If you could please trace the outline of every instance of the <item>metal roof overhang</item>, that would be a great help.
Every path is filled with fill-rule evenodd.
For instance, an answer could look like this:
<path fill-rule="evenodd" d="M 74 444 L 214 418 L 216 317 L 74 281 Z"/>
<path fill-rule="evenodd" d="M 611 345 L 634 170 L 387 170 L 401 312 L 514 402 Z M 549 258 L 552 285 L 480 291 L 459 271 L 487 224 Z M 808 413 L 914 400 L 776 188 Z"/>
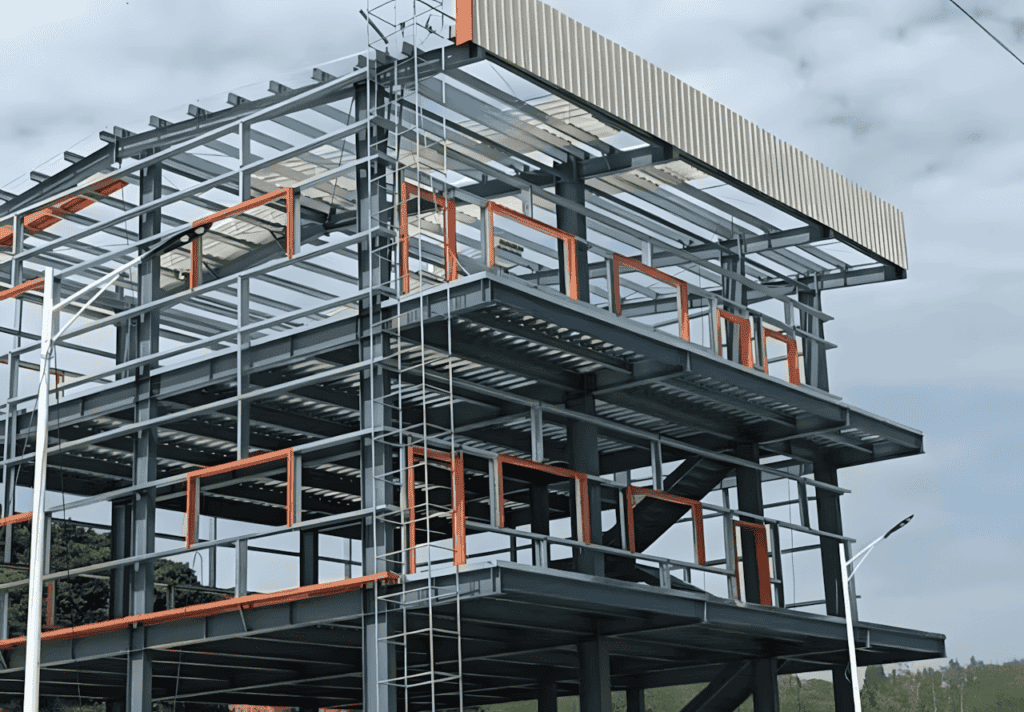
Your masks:
<path fill-rule="evenodd" d="M 471 41 L 497 59 L 547 84 L 558 93 L 676 147 L 695 165 L 782 208 L 832 229 L 842 241 L 905 270 L 907 266 L 906 242 L 902 212 L 670 74 L 539 0 L 473 0 L 459 3 L 456 41 Z"/>

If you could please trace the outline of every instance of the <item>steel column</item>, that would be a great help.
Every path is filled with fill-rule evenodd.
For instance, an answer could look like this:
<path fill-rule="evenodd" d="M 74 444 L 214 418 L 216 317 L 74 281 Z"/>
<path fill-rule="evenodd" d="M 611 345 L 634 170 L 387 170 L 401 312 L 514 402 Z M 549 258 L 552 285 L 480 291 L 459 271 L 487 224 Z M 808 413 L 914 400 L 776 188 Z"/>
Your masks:
<path fill-rule="evenodd" d="M 576 644 L 579 658 L 579 695 L 580 709 L 589 712 L 612 712 L 611 676 L 609 652 L 607 640 L 599 635 Z"/>
<path fill-rule="evenodd" d="M 777 661 L 770 658 L 754 662 L 754 674 L 753 695 L 755 712 L 778 712 Z M 756 515 L 764 515 L 764 508 L 761 472 L 755 469 L 737 468 L 736 474 L 738 506 L 741 512 Z M 743 551 L 744 599 L 748 601 L 760 601 L 760 574 L 754 535 L 743 528 L 740 533 Z M 736 448 L 736 455 L 755 464 L 759 463 L 759 449 L 756 443 L 741 443 Z M 740 520 L 755 523 L 762 523 L 757 518 L 741 515 Z M 772 601 L 761 602 L 770 606 Z"/>
<path fill-rule="evenodd" d="M 382 682 L 396 678 L 396 647 L 390 640 L 389 633 L 393 627 L 387 601 L 377 599 L 375 587 L 363 592 L 363 712 L 392 712 L 397 710 L 398 702 L 395 685 Z M 396 488 L 385 481 L 395 469 L 393 449 L 370 435 L 363 438 L 361 449 L 361 497 L 364 508 L 397 503 Z M 360 233 L 378 228 L 388 209 L 383 182 L 384 167 L 377 161 L 370 161 L 357 168 L 356 192 L 357 226 Z M 389 419 L 382 398 L 386 392 L 389 377 L 379 365 L 373 364 L 360 376 L 360 428 L 378 433 L 387 426 Z M 387 344 L 375 321 L 380 319 L 381 294 L 371 291 L 368 297 L 360 301 L 360 361 L 379 360 L 386 356 Z M 359 287 L 372 289 L 386 284 L 393 273 L 386 258 L 387 237 L 371 234 L 366 244 L 359 245 Z M 378 518 L 370 518 L 363 527 L 362 544 L 363 575 L 375 573 L 386 568 L 386 555 L 395 537 L 395 527 Z M 355 87 L 355 105 L 357 120 L 364 120 L 383 103 L 382 89 L 373 80 Z M 356 158 L 366 158 L 386 144 L 385 131 L 372 123 L 356 136 Z"/>
<path fill-rule="evenodd" d="M 540 681 L 538 688 L 538 712 L 558 712 L 557 682 L 553 680 L 547 679 Z"/>
<path fill-rule="evenodd" d="M 577 276 L 580 301 L 588 302 L 590 298 L 589 277 L 588 248 L 586 244 L 586 218 L 582 213 L 557 205 L 556 210 L 556 227 L 581 239 L 576 241 L 576 254 Z M 561 178 L 556 181 L 554 194 L 583 206 L 585 202 L 586 185 L 584 180 L 578 177 L 577 162 L 573 160 L 562 168 L 573 176 L 569 178 Z M 558 250 L 563 269 L 559 269 L 562 293 L 567 293 L 568 285 L 564 285 L 565 263 L 564 247 L 560 242 Z"/>
<path fill-rule="evenodd" d="M 567 426 L 567 433 L 570 463 L 571 469 L 596 477 L 600 475 L 600 464 L 598 444 L 598 430 L 596 424 L 572 420 Z M 601 519 L 601 484 L 591 480 L 588 484 L 589 500 L 589 512 L 578 512 L 577 516 L 589 517 L 592 541 L 599 542 L 603 531 Z M 605 571 L 605 558 L 603 553 L 587 550 L 574 550 L 574 559 L 578 559 L 578 570 L 583 573 L 603 576 Z M 590 393 L 568 404 L 569 409 L 592 415 L 596 413 L 594 396 Z"/>
<path fill-rule="evenodd" d="M 127 699 L 131 712 L 149 711 L 152 707 L 152 655 L 145 647 L 145 628 L 135 628 L 131 636 L 131 648 L 128 655 Z M 152 553 L 155 549 L 156 491 L 151 488 L 136 493 L 133 504 L 130 549 L 132 555 Z M 133 485 L 142 485 L 158 478 L 158 432 L 156 426 L 140 430 L 134 444 L 133 463 Z M 128 570 L 129 588 L 129 614 L 152 613 L 154 593 L 154 565 L 150 560 Z M 135 422 L 143 422 L 158 415 L 158 403 L 152 392 L 150 376 L 153 365 L 147 365 L 135 370 L 136 392 Z M 141 314 L 137 332 L 137 343 L 130 346 L 131 350 L 143 357 L 159 353 L 159 311 L 153 310 Z M 139 304 L 152 303 L 161 296 L 159 257 L 144 260 L 139 266 Z M 142 170 L 139 203 L 143 205 L 161 198 L 162 170 L 158 164 Z M 141 214 L 139 221 L 139 235 L 142 240 L 161 231 L 161 210 L 155 209 Z"/>
<path fill-rule="evenodd" d="M 645 690 L 640 687 L 631 687 L 626 690 L 626 712 L 646 712 L 645 701 Z"/>
<path fill-rule="evenodd" d="M 827 615 L 844 617 L 844 579 L 839 551 L 834 541 L 819 536 L 823 578 L 824 595 Z M 816 504 L 819 530 L 840 535 L 843 531 L 839 495 L 819 487 L 816 496 Z M 833 668 L 832 675 L 835 705 L 837 712 L 853 712 L 852 683 L 847 676 L 848 664 L 844 663 Z M 818 481 L 838 487 L 838 475 L 836 467 L 824 462 L 815 464 L 814 478 Z M 851 609 L 856 617 L 856 602 L 851 600 Z"/>
<path fill-rule="evenodd" d="M 822 390 L 829 391 L 829 385 L 827 363 L 827 350 L 820 342 L 809 339 L 804 339 L 804 354 L 805 378 L 807 383 Z M 820 338 L 824 339 L 824 326 L 821 320 L 801 310 L 800 315 L 800 326 L 803 330 Z M 821 306 L 821 293 L 819 289 L 815 291 L 802 291 L 797 295 L 800 303 L 807 304 L 820 312 Z"/>

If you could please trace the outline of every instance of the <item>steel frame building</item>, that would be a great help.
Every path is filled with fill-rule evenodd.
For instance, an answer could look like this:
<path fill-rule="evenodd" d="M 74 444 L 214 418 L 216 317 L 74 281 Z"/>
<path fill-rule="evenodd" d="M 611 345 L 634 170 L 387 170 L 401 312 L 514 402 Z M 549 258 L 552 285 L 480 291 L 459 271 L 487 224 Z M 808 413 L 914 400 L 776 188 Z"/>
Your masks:
<path fill-rule="evenodd" d="M 537 0 L 371 0 L 366 10 L 368 48 L 341 68 L 322 67 L 301 87 L 272 82 L 266 95 L 229 95 L 226 108 L 190 106 L 190 118 L 101 134 L 103 145 L 0 197 L 7 352 L 3 440 L 5 562 L 12 562 L 12 539 L 36 449 L 49 449 L 47 521 L 110 531 L 109 561 L 45 575 L 46 584 L 77 575 L 109 578 L 109 620 L 43 633 L 43 695 L 108 700 L 111 709 L 148 710 L 157 699 L 392 710 L 455 709 L 526 698 L 553 712 L 558 696 L 579 695 L 581 709 L 611 712 L 612 691 L 626 690 L 629 710 L 641 710 L 646 687 L 706 682 L 687 710 L 732 710 L 752 694 L 757 711 L 778 709 L 777 674 L 831 669 L 838 709 L 850 709 L 839 549 L 851 545 L 841 522 L 839 469 L 922 452 L 922 434 L 853 406 L 829 392 L 823 292 L 906 276 L 902 215 L 897 210 L 671 76 Z M 34 441 L 32 373 L 39 361 L 40 275 L 50 267 L 58 301 L 142 254 L 101 293 L 70 300 L 82 318 L 66 328 L 54 349 L 49 442 Z M 224 600 L 153 612 L 155 561 L 193 559 L 195 552 L 235 564 L 205 580 Z M 856 620 L 855 635 L 863 665 L 943 657 L 944 636 Z M 21 694 L 25 640 L 8 636 L 8 595 L 28 582 L 3 583 L 1 695 Z"/>

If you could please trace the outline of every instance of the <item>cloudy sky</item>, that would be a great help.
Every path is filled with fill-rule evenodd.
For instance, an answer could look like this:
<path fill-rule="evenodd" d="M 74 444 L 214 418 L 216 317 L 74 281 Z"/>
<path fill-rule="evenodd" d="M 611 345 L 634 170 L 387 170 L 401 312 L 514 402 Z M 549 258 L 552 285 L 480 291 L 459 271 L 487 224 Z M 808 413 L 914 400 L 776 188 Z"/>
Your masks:
<path fill-rule="evenodd" d="M 1017 236 L 1024 218 L 1024 68 L 946 0 L 848 1 L 554 0 L 553 5 L 651 60 L 905 211 L 910 263 L 909 280 L 830 293 L 824 307 L 836 317 L 826 336 L 839 345 L 831 360 L 832 389 L 848 401 L 925 431 L 926 456 L 843 472 L 843 484 L 855 491 L 844 501 L 847 532 L 865 543 L 910 512 L 917 514 L 912 526 L 880 547 L 858 575 L 862 618 L 946 633 L 949 655 L 995 662 L 1024 657 L 1024 625 L 1016 604 L 1024 581 L 1024 525 L 1019 508 L 1024 499 L 1024 339 L 1019 328 L 1024 314 L 1024 245 Z M 219 109 L 212 97 L 350 54 L 364 44 L 363 0 L 170 2 L 151 0 L 38 1 L 7 6 L 0 30 L 0 188 L 106 127 L 145 123 L 151 114 L 179 120 L 189 102 Z M 1009 0 L 964 5 L 1012 50 L 1024 57 L 1024 7 Z"/>

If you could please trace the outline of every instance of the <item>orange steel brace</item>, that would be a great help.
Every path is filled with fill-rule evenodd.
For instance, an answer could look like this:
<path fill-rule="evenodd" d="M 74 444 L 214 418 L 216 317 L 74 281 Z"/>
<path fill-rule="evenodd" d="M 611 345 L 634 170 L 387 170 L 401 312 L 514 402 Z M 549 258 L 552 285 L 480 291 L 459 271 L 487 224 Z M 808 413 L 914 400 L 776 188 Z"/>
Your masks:
<path fill-rule="evenodd" d="M 457 262 L 457 244 L 456 207 L 455 203 L 438 194 L 404 181 L 400 188 L 400 228 L 399 237 L 401 289 L 403 293 L 408 293 L 410 286 L 409 264 L 410 250 L 410 238 L 408 218 L 408 203 L 411 197 L 432 202 L 443 214 L 444 255 L 445 279 L 450 282 L 458 279 Z"/>
<path fill-rule="evenodd" d="M 39 277 L 14 286 L 4 290 L 0 291 L 0 301 L 16 297 L 30 290 L 42 291 L 44 286 L 44 278 Z"/>
<path fill-rule="evenodd" d="M 740 528 L 745 529 L 753 534 L 755 542 L 757 567 L 758 571 L 760 605 L 772 606 L 771 588 L 766 527 L 762 524 L 740 521 L 734 521 L 734 528 Z M 740 562 L 737 553 L 737 544 L 738 540 L 734 535 L 734 553 L 737 587 L 737 594 L 741 593 L 739 589 Z"/>
<path fill-rule="evenodd" d="M 455 45 L 461 45 L 473 41 L 474 4 L 473 0 L 456 0 L 456 12 Z"/>
<path fill-rule="evenodd" d="M 572 299 L 579 299 L 579 292 L 576 253 L 576 238 L 572 234 L 551 226 L 521 213 L 494 202 L 489 202 L 486 209 L 487 213 L 487 268 L 496 268 L 494 229 L 494 215 L 499 215 L 510 218 L 527 227 L 531 228 L 555 238 L 563 243 L 566 256 L 566 284 L 568 285 L 569 295 Z"/>
<path fill-rule="evenodd" d="M 44 611 L 45 625 L 51 628 L 55 626 L 55 600 L 56 596 L 55 581 L 46 582 L 45 589 L 45 600 Z"/>
<path fill-rule="evenodd" d="M 722 333 L 720 319 L 724 319 L 738 326 L 740 333 L 739 337 L 740 355 L 740 361 L 745 367 L 753 368 L 753 357 L 751 345 L 751 328 L 749 319 L 739 316 L 719 308 L 717 310 L 716 327 L 718 331 L 718 355 L 721 356 L 722 352 Z"/>
<path fill-rule="evenodd" d="M 294 214 L 295 189 L 291 187 L 284 187 L 224 209 L 199 219 L 192 223 L 192 229 L 204 226 L 209 226 L 221 220 L 237 215 L 284 197 L 286 204 L 286 254 L 289 259 L 294 256 L 295 235 Z M 198 238 L 191 242 L 191 268 L 189 280 L 191 290 L 199 285 L 201 264 L 201 252 L 202 248 Z"/>
<path fill-rule="evenodd" d="M 55 224 L 68 215 L 78 212 L 97 201 L 82 195 L 77 195 L 65 199 L 53 206 L 28 215 L 24 220 L 24 229 L 26 233 L 33 234 L 41 231 Z M 94 188 L 84 191 L 104 196 L 108 196 L 128 185 L 126 181 L 118 179 L 105 183 L 100 183 Z M 0 230 L 0 248 L 13 245 L 13 228 L 4 225 Z"/>
<path fill-rule="evenodd" d="M 465 495 L 464 486 L 464 462 L 462 454 L 455 455 L 454 464 L 450 453 L 416 446 L 407 448 L 407 506 L 410 516 L 408 535 L 409 539 L 409 552 L 408 569 L 410 574 L 416 572 L 415 544 L 416 536 L 415 509 L 415 465 L 420 461 L 435 461 L 447 464 L 451 472 L 452 506 L 453 517 L 452 526 L 453 565 L 467 564 Z"/>
<path fill-rule="evenodd" d="M 582 543 L 591 544 L 591 534 L 589 504 L 589 492 L 587 476 L 583 473 L 565 468 L 538 463 L 533 461 L 506 455 L 499 455 L 496 459 L 496 464 L 498 491 L 498 527 L 505 527 L 504 502 L 503 465 L 511 464 L 557 476 L 575 480 L 577 500 L 577 536 Z"/>
<path fill-rule="evenodd" d="M 627 489 L 628 506 L 626 511 L 628 543 L 630 551 L 636 553 L 633 509 L 635 505 L 633 497 L 649 497 L 676 504 L 690 507 L 693 518 L 697 564 L 706 565 L 704 532 L 702 506 L 699 501 L 688 498 L 670 494 L 660 490 L 630 486 Z"/>
<path fill-rule="evenodd" d="M 0 518 L 0 528 L 14 524 L 27 522 L 31 520 L 33 516 L 32 512 L 24 512 Z"/>
<path fill-rule="evenodd" d="M 42 636 L 42 641 L 61 641 L 74 639 L 136 627 L 189 619 L 208 617 L 221 613 L 260 608 L 357 590 L 378 583 L 393 584 L 399 580 L 399 576 L 391 572 L 384 572 L 335 582 L 305 586 L 267 594 L 256 594 L 150 613 L 133 615 L 99 622 L 44 632 Z M 26 644 L 25 635 L 0 641 L 0 650 L 7 650 Z"/>
<path fill-rule="evenodd" d="M 286 505 L 286 526 L 291 527 L 294 522 L 294 483 L 295 467 L 294 452 L 292 448 L 278 450 L 189 472 L 186 478 L 186 548 L 190 548 L 195 543 L 197 507 L 197 481 L 203 478 L 241 470 L 280 460 L 286 460 L 286 480 L 287 484 Z"/>
<path fill-rule="evenodd" d="M 638 260 L 614 253 L 612 259 L 612 282 L 613 304 L 616 315 L 622 316 L 622 310 L 620 288 L 620 271 L 623 266 L 636 270 L 677 289 L 677 307 L 679 314 L 680 335 L 683 340 L 690 341 L 688 289 L 687 283 L 650 266 L 644 264 Z"/>
<path fill-rule="evenodd" d="M 794 339 L 774 330 L 762 328 L 762 342 L 764 357 L 764 371 L 767 375 L 769 371 L 767 352 L 767 339 L 772 338 L 782 342 L 786 345 L 787 353 L 788 377 L 790 383 L 797 385 L 801 384 L 797 343 Z"/>

